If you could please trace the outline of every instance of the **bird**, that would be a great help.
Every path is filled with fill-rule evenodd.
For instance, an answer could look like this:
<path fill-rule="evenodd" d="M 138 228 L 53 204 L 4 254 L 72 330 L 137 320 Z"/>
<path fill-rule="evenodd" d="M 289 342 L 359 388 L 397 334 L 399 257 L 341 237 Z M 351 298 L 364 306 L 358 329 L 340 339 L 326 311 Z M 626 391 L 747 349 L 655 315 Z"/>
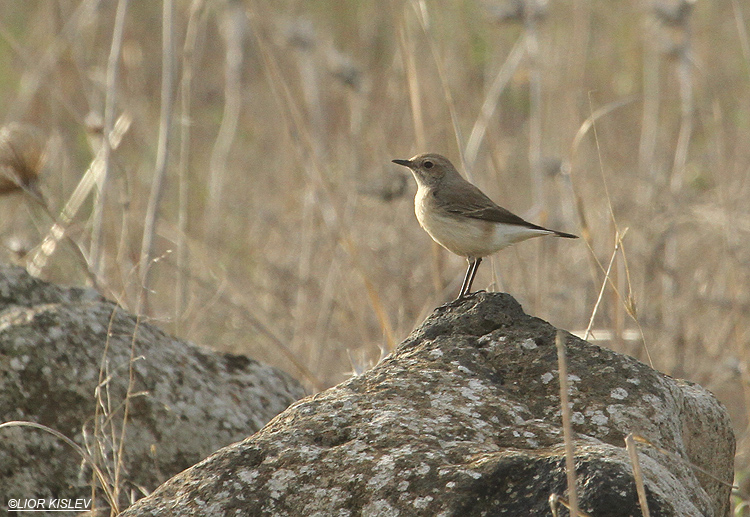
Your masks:
<path fill-rule="evenodd" d="M 424 153 L 407 160 L 395 159 L 391 162 L 409 168 L 418 186 L 415 198 L 415 213 L 420 226 L 440 245 L 455 254 L 467 258 L 468 267 L 456 301 L 471 294 L 471 287 L 478 268 L 483 258 L 511 245 L 531 238 L 548 235 L 571 239 L 578 238 L 576 235 L 549 229 L 529 222 L 496 204 L 476 186 L 464 179 L 450 161 L 440 154 Z"/>

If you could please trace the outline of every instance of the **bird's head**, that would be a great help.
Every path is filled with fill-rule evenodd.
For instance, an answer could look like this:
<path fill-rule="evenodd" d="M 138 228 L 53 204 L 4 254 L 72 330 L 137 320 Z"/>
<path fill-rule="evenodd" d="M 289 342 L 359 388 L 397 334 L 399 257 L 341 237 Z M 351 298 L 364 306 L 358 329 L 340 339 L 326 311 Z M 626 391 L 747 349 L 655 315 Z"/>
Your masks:
<path fill-rule="evenodd" d="M 420 154 L 408 160 L 402 160 L 398 159 L 392 160 L 395 163 L 409 168 L 417 181 L 418 185 L 430 188 L 434 188 L 440 184 L 446 176 L 458 175 L 456 169 L 448 159 L 441 155 L 433 153 Z"/>

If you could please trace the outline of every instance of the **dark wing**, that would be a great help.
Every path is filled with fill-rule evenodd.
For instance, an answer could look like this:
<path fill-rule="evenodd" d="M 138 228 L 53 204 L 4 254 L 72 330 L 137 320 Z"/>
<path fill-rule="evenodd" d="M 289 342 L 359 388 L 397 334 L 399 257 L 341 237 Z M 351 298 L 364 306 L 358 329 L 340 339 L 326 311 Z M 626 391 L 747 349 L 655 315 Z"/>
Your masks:
<path fill-rule="evenodd" d="M 460 216 L 493 222 L 514 225 L 535 229 L 551 231 L 529 222 L 499 206 L 475 186 L 463 180 L 460 184 L 452 183 L 449 189 L 444 188 L 435 194 L 435 201 L 450 213 Z"/>

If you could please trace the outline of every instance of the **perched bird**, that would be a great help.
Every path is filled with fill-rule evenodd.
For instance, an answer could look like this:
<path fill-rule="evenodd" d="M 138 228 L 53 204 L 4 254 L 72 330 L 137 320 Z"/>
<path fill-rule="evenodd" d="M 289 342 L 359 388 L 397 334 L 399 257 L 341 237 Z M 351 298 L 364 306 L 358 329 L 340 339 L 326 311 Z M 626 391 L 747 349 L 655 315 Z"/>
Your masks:
<path fill-rule="evenodd" d="M 496 204 L 478 188 L 464 179 L 448 159 L 438 154 L 427 153 L 418 155 L 408 160 L 393 159 L 394 163 L 409 167 L 419 187 L 415 197 L 415 213 L 422 228 L 439 244 L 453 253 L 467 258 L 468 268 L 457 300 L 468 295 L 477 270 L 483 258 L 511 245 L 537 236 L 550 235 L 566 238 L 577 238 L 577 236 L 545 228 L 526 221 Z"/>

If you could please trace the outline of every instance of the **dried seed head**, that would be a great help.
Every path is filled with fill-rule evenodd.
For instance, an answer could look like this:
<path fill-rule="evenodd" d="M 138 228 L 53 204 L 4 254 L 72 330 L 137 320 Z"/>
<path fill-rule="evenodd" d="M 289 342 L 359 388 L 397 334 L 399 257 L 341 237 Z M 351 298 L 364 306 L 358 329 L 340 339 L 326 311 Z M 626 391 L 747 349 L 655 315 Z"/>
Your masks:
<path fill-rule="evenodd" d="M 37 183 L 45 160 L 45 140 L 37 129 L 31 125 L 15 123 L 10 123 L 0 128 L 0 195 L 20 191 L 30 191 L 34 193 L 38 193 Z"/>

